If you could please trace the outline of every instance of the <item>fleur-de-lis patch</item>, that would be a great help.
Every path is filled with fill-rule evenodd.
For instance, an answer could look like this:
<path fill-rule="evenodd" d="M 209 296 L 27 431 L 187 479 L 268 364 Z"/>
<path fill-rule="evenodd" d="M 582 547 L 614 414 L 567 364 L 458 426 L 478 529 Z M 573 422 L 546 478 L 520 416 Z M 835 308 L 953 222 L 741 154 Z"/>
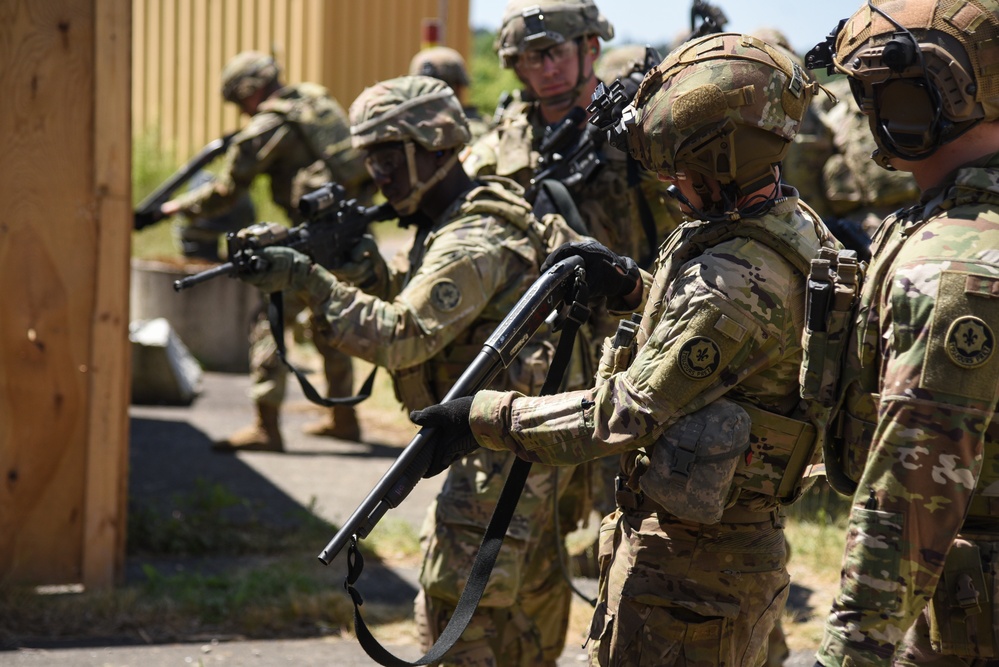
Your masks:
<path fill-rule="evenodd" d="M 950 326 L 946 337 L 945 348 L 946 352 L 951 361 L 960 367 L 970 369 L 979 367 L 985 364 L 993 353 L 995 345 L 994 335 L 989 326 L 982 319 L 972 316 L 966 316 L 956 319 Z"/>
<path fill-rule="evenodd" d="M 718 346 L 711 338 L 700 336 L 689 339 L 681 346 L 678 352 L 677 359 L 680 369 L 684 374 L 693 379 L 703 379 L 709 377 L 717 371 L 720 363 L 720 351 Z"/>

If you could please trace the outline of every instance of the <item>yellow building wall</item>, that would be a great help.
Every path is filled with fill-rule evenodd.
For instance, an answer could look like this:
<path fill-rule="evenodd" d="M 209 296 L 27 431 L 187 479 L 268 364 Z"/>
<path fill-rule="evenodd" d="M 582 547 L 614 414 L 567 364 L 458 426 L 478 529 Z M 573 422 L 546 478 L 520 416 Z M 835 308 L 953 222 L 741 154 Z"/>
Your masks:
<path fill-rule="evenodd" d="M 366 85 L 407 73 L 410 58 L 421 48 L 424 22 L 435 19 L 441 23 L 439 43 L 456 49 L 467 58 L 470 49 L 469 0 L 133 0 L 133 134 L 150 133 L 164 151 L 171 151 L 178 162 L 185 159 L 213 138 L 238 127 L 242 123 L 235 105 L 225 104 L 220 95 L 220 73 L 226 61 L 240 51 L 251 49 L 272 53 L 282 65 L 285 83 L 311 81 L 325 85 L 346 109 Z"/>

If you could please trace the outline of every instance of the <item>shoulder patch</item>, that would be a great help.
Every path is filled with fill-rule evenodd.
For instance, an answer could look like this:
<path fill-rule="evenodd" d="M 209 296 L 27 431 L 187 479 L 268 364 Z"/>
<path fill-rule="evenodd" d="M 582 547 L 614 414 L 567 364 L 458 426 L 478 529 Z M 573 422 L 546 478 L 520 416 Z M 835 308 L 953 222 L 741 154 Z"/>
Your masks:
<path fill-rule="evenodd" d="M 711 376 L 718 370 L 720 363 L 720 350 L 717 344 L 710 338 L 702 336 L 696 336 L 683 343 L 677 354 L 677 359 L 679 367 L 684 374 L 693 379 L 703 379 Z"/>
<path fill-rule="evenodd" d="M 455 282 L 447 279 L 437 281 L 432 287 L 430 295 L 431 301 L 435 308 L 443 312 L 448 312 L 455 309 L 460 305 L 462 297 L 461 290 Z"/>
<path fill-rule="evenodd" d="M 964 316 L 957 319 L 950 325 L 945 340 L 945 350 L 948 357 L 953 363 L 962 368 L 972 369 L 984 365 L 992 356 L 995 346 L 995 339 L 994 334 L 988 324 L 980 318 L 973 316 Z"/>

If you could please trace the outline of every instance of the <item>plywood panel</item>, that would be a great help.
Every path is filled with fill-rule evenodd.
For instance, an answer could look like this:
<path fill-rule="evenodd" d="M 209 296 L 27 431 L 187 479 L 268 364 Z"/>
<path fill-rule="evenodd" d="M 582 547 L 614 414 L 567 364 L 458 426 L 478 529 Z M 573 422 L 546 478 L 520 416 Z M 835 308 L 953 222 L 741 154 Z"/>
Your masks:
<path fill-rule="evenodd" d="M 82 565 L 89 378 L 96 268 L 95 245 L 99 236 L 93 188 L 93 2 L 78 0 L 7 0 L 0 23 L 0 84 L 6 95 L 0 110 L 0 150 L 4 156 L 0 173 L 0 199 L 6 211 L 0 227 L 0 282 L 14 288 L 0 291 L 0 468 L 0 575 L 27 582 L 81 581 Z"/>
<path fill-rule="evenodd" d="M 89 395 L 83 559 L 83 583 L 89 588 L 106 588 L 114 584 L 123 574 L 126 532 L 129 382 L 130 378 L 128 331 L 131 197 L 130 65 L 131 33 L 131 4 L 129 0 L 95 0 L 94 82 L 93 193 L 99 233 L 94 240 L 96 287 L 93 315 L 90 360 L 84 375 L 89 378 Z"/>

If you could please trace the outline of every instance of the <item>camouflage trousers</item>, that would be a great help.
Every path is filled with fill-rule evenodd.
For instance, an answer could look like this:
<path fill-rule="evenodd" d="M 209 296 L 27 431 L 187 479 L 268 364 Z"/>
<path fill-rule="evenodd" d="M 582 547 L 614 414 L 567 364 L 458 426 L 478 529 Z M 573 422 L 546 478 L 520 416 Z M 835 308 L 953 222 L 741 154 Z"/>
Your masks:
<path fill-rule="evenodd" d="M 707 526 L 680 521 L 667 514 L 636 510 L 619 510 L 605 518 L 600 530 L 600 598 L 590 631 L 590 665 L 608 666 L 757 667 L 765 664 L 768 638 L 790 592 L 783 530 L 770 521 L 744 524 L 724 523 Z"/>
<path fill-rule="evenodd" d="M 267 300 L 264 299 L 250 334 L 250 373 L 252 384 L 249 393 L 254 402 L 278 407 L 284 400 L 289 372 L 278 356 L 277 349 L 267 318 Z M 312 337 L 312 341 L 322 358 L 328 396 L 337 397 L 353 395 L 353 374 L 351 357 L 325 344 L 321 337 Z M 299 329 L 299 315 L 308 308 L 303 300 L 292 292 L 284 292 L 284 324 L 286 334 Z M 316 330 L 309 319 L 310 332 Z"/>
<path fill-rule="evenodd" d="M 483 597 L 466 631 L 442 664 L 450 666 L 473 667 L 554 665 L 565 644 L 571 593 L 559 563 L 561 542 L 574 525 L 562 526 L 557 534 L 553 522 L 554 499 L 562 498 L 570 484 L 572 468 L 555 468 L 534 464 Z M 464 586 L 488 522 L 514 459 L 513 454 L 480 450 L 453 466 L 436 503 L 430 507 L 421 535 L 424 556 L 420 578 L 422 589 L 416 604 L 415 622 L 426 650 L 445 629 Z"/>
<path fill-rule="evenodd" d="M 999 540 L 994 536 L 962 536 L 964 547 L 974 549 L 971 561 L 955 562 L 957 549 L 953 547 L 946 561 L 944 571 L 931 602 L 917 618 L 896 651 L 893 664 L 898 667 L 999 667 L 999 588 Z M 981 579 L 976 575 L 970 576 L 980 601 L 975 613 L 968 613 L 957 603 L 955 594 L 960 577 L 948 577 L 948 571 L 954 571 L 966 576 L 976 565 L 981 565 Z M 976 590 L 984 585 L 985 590 Z M 935 614 L 934 609 L 941 611 Z"/>

